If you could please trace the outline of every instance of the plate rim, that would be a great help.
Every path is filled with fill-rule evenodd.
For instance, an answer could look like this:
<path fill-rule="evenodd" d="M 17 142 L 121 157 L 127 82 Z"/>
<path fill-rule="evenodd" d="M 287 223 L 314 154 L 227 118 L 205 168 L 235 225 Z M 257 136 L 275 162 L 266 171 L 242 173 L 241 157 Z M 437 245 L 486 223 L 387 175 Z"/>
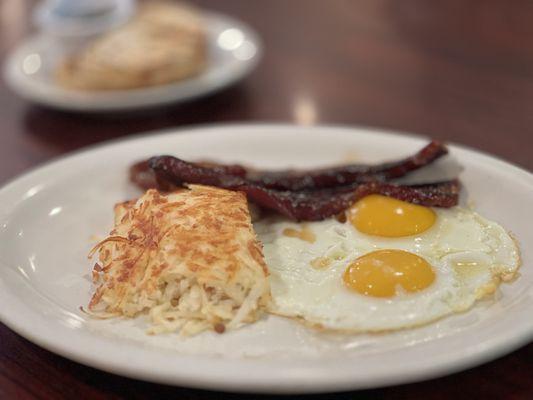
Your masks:
<path fill-rule="evenodd" d="M 290 394 L 299 393 L 317 393 L 355 389 L 373 388 L 434 378 L 466 369 L 497 358 L 514 350 L 533 339 L 533 320 L 520 335 L 514 335 L 510 341 L 485 345 L 469 355 L 467 361 L 449 360 L 436 365 L 429 365 L 421 372 L 407 374 L 402 372 L 387 379 L 370 380 L 364 384 L 359 383 L 355 386 L 349 382 L 326 382 L 318 380 L 311 382 L 310 386 L 304 387 L 302 382 L 310 379 L 300 375 L 298 383 L 284 382 L 272 388 L 272 381 L 238 383 L 224 379 L 197 378 L 199 376 L 172 376 L 148 375 L 141 370 L 125 368 L 96 360 L 80 352 L 66 350 L 53 341 L 43 339 L 34 334 L 22 323 L 0 307 L 0 320 L 9 328 L 37 345 L 69 359 L 113 373 L 133 378 L 161 383 L 191 387 L 235 392 L 280 393 Z M 332 129 L 352 134 L 359 132 L 375 132 L 382 135 L 421 140 L 427 136 L 370 127 L 343 125 L 326 125 L 306 126 L 278 123 L 241 124 L 229 123 L 227 124 L 204 124 L 179 128 L 171 128 L 140 133 L 126 137 L 117 138 L 73 151 L 36 166 L 4 183 L 0 188 L 0 198 L 19 184 L 24 183 L 40 170 L 98 150 L 144 139 L 158 140 L 163 137 L 186 133 L 195 135 L 214 131 L 238 129 L 250 131 L 257 129 L 291 130 L 305 132 L 309 130 L 324 131 Z M 447 142 L 451 148 L 461 149 L 487 160 L 495 161 L 516 173 L 533 185 L 533 174 L 514 164 L 484 152 L 451 142 Z M 17 301 L 15 294 L 8 290 L 1 290 L 0 299 Z M 0 287 L 8 289 L 1 278 L 0 279 Z M 192 356 L 196 363 L 202 356 Z M 24 307 L 29 308 L 26 304 L 21 303 Z M 180 358 L 188 358 L 181 354 Z M 210 362 L 214 360 L 205 358 Z"/>
<path fill-rule="evenodd" d="M 95 100 L 88 102 L 77 100 L 71 103 L 65 98 L 61 98 L 59 91 L 72 92 L 76 96 L 83 95 L 86 91 L 68 90 L 51 83 L 46 83 L 44 87 L 53 87 L 55 95 L 50 99 L 39 93 L 38 86 L 16 71 L 19 66 L 18 60 L 25 49 L 37 42 L 49 39 L 42 33 L 37 32 L 28 36 L 10 50 L 3 61 L 2 70 L 2 76 L 6 85 L 13 93 L 26 100 L 53 109 L 90 114 L 92 113 L 123 112 L 154 108 L 159 106 L 180 104 L 211 95 L 234 85 L 244 79 L 254 71 L 264 56 L 264 44 L 257 31 L 245 21 L 224 13 L 208 9 L 201 12 L 206 19 L 210 19 L 215 23 L 223 22 L 230 25 L 235 26 L 245 32 L 246 37 L 250 38 L 255 46 L 256 52 L 252 58 L 241 63 L 242 67 L 222 81 L 212 82 L 209 87 L 194 91 L 193 93 L 184 95 L 179 93 L 179 86 L 195 79 L 194 77 L 182 81 L 172 82 L 160 85 L 122 90 L 116 90 L 104 92 L 96 92 L 97 96 L 105 99 L 105 95 L 120 96 L 127 94 L 134 94 L 140 97 L 148 92 L 167 89 L 176 91 L 173 96 L 168 95 L 162 100 L 140 101 L 123 105 L 119 100 L 111 101 L 108 96 L 105 104 L 100 104 Z"/>

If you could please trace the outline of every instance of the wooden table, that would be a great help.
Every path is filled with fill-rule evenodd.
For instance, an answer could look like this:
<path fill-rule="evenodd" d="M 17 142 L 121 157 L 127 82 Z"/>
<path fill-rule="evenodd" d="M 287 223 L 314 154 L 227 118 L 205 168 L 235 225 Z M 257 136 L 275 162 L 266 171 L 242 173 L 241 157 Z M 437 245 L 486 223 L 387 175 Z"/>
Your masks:
<path fill-rule="evenodd" d="M 84 115 L 54 111 L 35 106 L 15 97 L 0 81 L 0 184 L 31 167 L 65 153 L 90 144 L 143 131 L 194 124 L 239 121 L 277 121 L 305 123 L 368 125 L 418 133 L 475 147 L 494 154 L 528 169 L 533 170 L 533 1 L 455 0 L 443 2 L 423 0 L 367 0 L 363 1 L 273 0 L 266 2 L 239 0 L 197 0 L 198 4 L 236 16 L 256 28 L 264 40 L 265 56 L 257 70 L 241 84 L 216 95 L 184 105 L 122 115 Z M 119 377 L 77 364 L 37 347 L 0 324 L 0 398 L 78 399 L 123 398 L 242 398 L 236 395 L 224 395 L 152 384 Z M 426 382 L 363 392 L 323 396 L 330 399 L 359 397 L 414 398 L 533 398 L 533 344 L 481 367 L 447 377 Z M 20 0 L 1 0 L 0 5 L 0 60 L 29 30 L 29 15 L 33 2 Z"/>

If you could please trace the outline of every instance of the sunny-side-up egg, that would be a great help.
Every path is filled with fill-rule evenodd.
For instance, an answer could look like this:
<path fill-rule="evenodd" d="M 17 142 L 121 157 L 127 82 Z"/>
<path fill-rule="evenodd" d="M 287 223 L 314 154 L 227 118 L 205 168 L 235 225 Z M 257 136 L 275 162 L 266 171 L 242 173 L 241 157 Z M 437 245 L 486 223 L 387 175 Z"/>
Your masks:
<path fill-rule="evenodd" d="M 272 313 L 297 318 L 315 326 L 336 330 L 356 332 L 373 332 L 404 328 L 422 325 L 450 314 L 467 310 L 479 299 L 494 292 L 502 280 L 509 280 L 514 277 L 520 263 L 518 248 L 513 239 L 502 227 L 465 208 L 455 207 L 447 209 L 429 208 L 378 195 L 370 195 L 357 202 L 347 213 L 347 222 L 342 223 L 333 218 L 317 222 L 297 223 L 279 219 L 265 219 L 254 224 L 257 232 L 264 245 L 264 254 L 271 273 Z"/>

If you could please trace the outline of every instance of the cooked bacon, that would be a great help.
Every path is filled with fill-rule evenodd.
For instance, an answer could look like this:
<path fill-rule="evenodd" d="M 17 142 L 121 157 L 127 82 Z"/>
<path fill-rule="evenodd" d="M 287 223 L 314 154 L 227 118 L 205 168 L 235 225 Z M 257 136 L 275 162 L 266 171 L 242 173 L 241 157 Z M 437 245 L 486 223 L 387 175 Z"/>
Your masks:
<path fill-rule="evenodd" d="M 292 170 L 249 173 L 249 178 L 255 183 L 268 188 L 284 190 L 294 190 L 319 189 L 351 184 L 356 182 L 385 181 L 403 176 L 410 172 L 428 165 L 448 152 L 447 148 L 441 143 L 437 141 L 432 141 L 414 155 L 401 160 L 375 165 L 353 164 L 336 167 L 299 171 Z"/>
<path fill-rule="evenodd" d="M 142 189 L 147 190 L 153 188 L 157 188 L 161 190 L 169 191 L 174 190 L 176 186 L 181 186 L 181 182 L 179 185 L 174 185 L 161 180 L 158 181 L 157 177 L 153 169 L 149 165 L 149 160 L 143 160 L 132 165 L 129 170 L 130 180 Z M 247 175 L 247 170 L 243 167 L 237 164 L 225 165 L 204 161 L 206 162 L 195 163 L 195 165 L 212 168 L 217 173 L 221 173 L 243 177 Z"/>
<path fill-rule="evenodd" d="M 441 142 L 432 141 L 414 155 L 401 160 L 374 165 L 353 164 L 334 167 L 311 170 L 258 171 L 238 165 L 224 165 L 211 162 L 190 163 L 197 166 L 212 167 L 214 171 L 246 178 L 251 182 L 263 187 L 274 189 L 295 191 L 320 189 L 352 184 L 357 182 L 384 181 L 404 176 L 410 172 L 428 165 L 449 152 Z M 147 161 L 142 161 L 133 165 L 130 170 L 130 179 L 140 187 L 146 189 L 164 186 L 164 182 L 157 183 L 155 175 L 150 169 Z"/>
<path fill-rule="evenodd" d="M 436 207 L 451 207 L 457 205 L 460 186 L 458 180 L 453 180 L 426 185 L 404 186 L 378 182 L 361 183 L 327 190 L 313 191 L 281 191 L 250 185 L 245 185 L 231 189 L 244 191 L 250 200 L 262 207 L 276 211 L 292 219 L 300 221 L 308 221 L 321 220 L 331 217 L 338 216 L 358 200 L 370 194 L 380 194 L 417 204 Z"/>
<path fill-rule="evenodd" d="M 451 181 L 433 184 L 412 186 L 402 186 L 378 181 L 350 184 L 327 189 L 294 191 L 270 189 L 248 179 L 222 172 L 215 168 L 204 167 L 187 162 L 171 156 L 152 157 L 149 161 L 150 167 L 154 170 L 159 182 L 180 186 L 185 183 L 201 184 L 245 192 L 250 200 L 267 209 L 274 210 L 292 219 L 299 220 L 321 220 L 341 213 L 357 200 L 369 194 L 380 194 L 427 206 L 448 207 L 456 205 L 458 201 L 459 185 L 458 181 Z"/>

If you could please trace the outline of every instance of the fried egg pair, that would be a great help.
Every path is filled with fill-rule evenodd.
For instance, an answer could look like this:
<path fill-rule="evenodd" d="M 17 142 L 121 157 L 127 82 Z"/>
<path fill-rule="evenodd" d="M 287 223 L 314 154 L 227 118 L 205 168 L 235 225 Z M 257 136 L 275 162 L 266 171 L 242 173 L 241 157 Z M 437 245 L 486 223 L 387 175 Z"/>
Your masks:
<path fill-rule="evenodd" d="M 465 208 L 435 209 L 418 206 L 380 196 L 369 196 L 356 204 L 347 214 L 348 220 L 345 224 L 333 219 L 316 222 L 296 223 L 278 219 L 267 219 L 256 222 L 254 226 L 264 246 L 264 253 L 271 275 L 272 313 L 300 319 L 312 325 L 330 329 L 354 332 L 373 332 L 420 326 L 450 314 L 468 310 L 479 299 L 494 292 L 502 280 L 511 280 L 515 275 L 520 264 L 518 249 L 512 237 L 500 226 Z"/>

